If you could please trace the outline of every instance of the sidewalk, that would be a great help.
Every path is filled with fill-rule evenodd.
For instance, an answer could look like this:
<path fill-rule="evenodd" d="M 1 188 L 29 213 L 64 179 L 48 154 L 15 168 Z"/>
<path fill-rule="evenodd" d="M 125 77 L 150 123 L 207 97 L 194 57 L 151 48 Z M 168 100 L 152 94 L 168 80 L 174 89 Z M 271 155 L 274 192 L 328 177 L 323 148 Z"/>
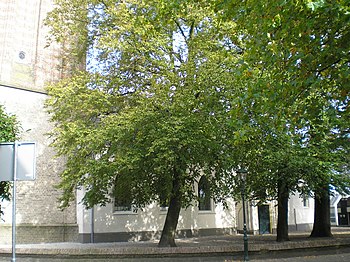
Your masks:
<path fill-rule="evenodd" d="M 16 246 L 16 254 L 29 255 L 58 256 L 65 256 L 69 255 L 76 256 L 105 256 L 112 255 L 115 257 L 142 257 L 165 256 L 197 255 L 230 254 L 243 252 L 243 235 L 227 235 L 225 236 L 214 236 L 180 239 L 176 239 L 177 247 L 167 248 L 157 248 L 157 241 L 133 242 L 97 243 L 90 244 L 70 243 L 20 244 Z M 332 228 L 333 238 L 309 238 L 309 233 L 290 233 L 290 241 L 279 243 L 275 241 L 277 235 L 262 235 L 248 236 L 249 246 L 249 252 L 264 252 L 282 250 L 303 249 L 327 247 L 331 247 L 350 246 L 350 228 Z M 11 254 L 11 245 L 0 245 L 0 254 Z"/>

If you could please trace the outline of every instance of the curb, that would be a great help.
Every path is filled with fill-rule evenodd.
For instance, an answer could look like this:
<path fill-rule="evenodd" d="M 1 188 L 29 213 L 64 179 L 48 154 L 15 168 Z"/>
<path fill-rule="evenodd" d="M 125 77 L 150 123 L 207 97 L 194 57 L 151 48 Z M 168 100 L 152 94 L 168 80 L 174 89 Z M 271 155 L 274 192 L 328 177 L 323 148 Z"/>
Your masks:
<path fill-rule="evenodd" d="M 236 241 L 230 245 L 226 243 L 223 245 L 208 245 L 208 243 L 204 243 L 200 246 L 185 246 L 161 248 L 154 246 L 132 246 L 128 245 L 118 246 L 112 245 L 108 243 L 109 246 L 89 244 L 69 243 L 46 244 L 30 245 L 19 245 L 16 249 L 16 254 L 21 255 L 50 256 L 97 256 L 95 257 L 112 255 L 116 257 L 149 257 L 164 256 L 168 257 L 175 256 L 202 256 L 210 254 L 218 254 L 222 255 L 227 254 L 239 253 L 243 252 L 243 243 L 241 244 Z M 344 246 L 350 246 L 350 238 L 328 238 L 326 239 L 317 239 L 297 241 L 290 241 L 279 243 L 276 242 L 254 243 L 249 244 L 249 252 L 262 252 L 283 251 L 297 249 L 303 249 L 332 248 Z M 8 254 L 12 253 L 12 248 L 7 246 L 8 247 L 0 247 L 0 254 Z"/>
<path fill-rule="evenodd" d="M 249 251 L 254 251 L 258 252 L 265 251 L 278 251 L 298 249 L 322 248 L 327 248 L 327 247 L 331 248 L 345 246 L 350 246 L 350 239 L 348 238 L 344 238 L 336 239 L 329 238 L 325 239 L 320 239 L 301 241 L 291 241 L 280 243 L 270 243 L 269 245 L 263 244 L 252 245 L 249 249 Z"/>

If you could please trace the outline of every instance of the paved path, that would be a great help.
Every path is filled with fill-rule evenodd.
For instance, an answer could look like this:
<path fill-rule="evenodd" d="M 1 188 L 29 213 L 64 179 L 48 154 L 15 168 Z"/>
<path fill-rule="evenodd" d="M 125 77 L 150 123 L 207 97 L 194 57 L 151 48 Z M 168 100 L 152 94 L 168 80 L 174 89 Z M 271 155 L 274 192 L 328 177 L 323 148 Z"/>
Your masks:
<path fill-rule="evenodd" d="M 38 244 L 22 244 L 16 246 L 16 254 L 20 255 L 33 255 L 53 257 L 60 257 L 68 255 L 82 258 L 97 257 L 130 258 L 141 257 L 145 258 L 150 257 L 177 257 L 181 256 L 208 257 L 214 255 L 222 256 L 230 254 L 242 254 L 243 250 L 243 239 L 242 235 L 228 235 L 224 236 L 215 236 L 181 239 L 177 239 L 178 247 L 170 248 L 157 248 L 157 241 L 133 242 L 103 243 L 86 244 L 76 243 L 60 243 Z M 290 234 L 290 241 L 279 243 L 275 241 L 276 235 L 263 235 L 249 236 L 249 253 L 265 253 L 283 250 L 311 249 L 313 248 L 350 246 L 350 227 L 348 228 L 333 228 L 333 238 L 309 238 L 309 233 L 294 233 Z M 0 254 L 12 254 L 11 245 L 0 245 Z"/>
<path fill-rule="evenodd" d="M 233 262 L 242 261 L 243 256 L 242 252 L 237 254 L 229 255 L 212 254 L 209 256 L 202 256 L 158 257 L 146 258 L 142 257 L 132 258 L 113 258 L 113 256 L 107 257 L 78 257 L 74 256 L 72 257 L 66 256 L 62 257 L 46 257 L 48 256 L 39 257 L 34 255 L 30 256 L 20 256 L 16 258 L 16 262 L 181 262 Z M 346 262 L 350 261 L 350 247 L 342 247 L 340 248 L 327 248 L 306 250 L 304 249 L 279 251 L 266 253 L 254 253 L 250 254 L 250 261 L 261 262 Z M 11 256 L 3 257 L 0 256 L 0 262 L 7 262 L 11 261 Z"/>

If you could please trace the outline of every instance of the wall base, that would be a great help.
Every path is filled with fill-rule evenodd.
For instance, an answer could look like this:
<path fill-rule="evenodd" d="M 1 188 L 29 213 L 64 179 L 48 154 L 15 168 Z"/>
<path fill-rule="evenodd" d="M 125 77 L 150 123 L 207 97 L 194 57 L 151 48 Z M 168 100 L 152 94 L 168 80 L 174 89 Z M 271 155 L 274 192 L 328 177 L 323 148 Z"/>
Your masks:
<path fill-rule="evenodd" d="M 155 239 L 157 240 L 160 239 L 161 231 L 154 232 L 146 231 L 141 232 L 120 232 L 98 233 L 94 233 L 94 243 L 107 242 L 119 242 L 140 241 L 145 241 Z M 201 236 L 222 235 L 232 235 L 237 233 L 235 228 L 225 228 L 221 229 L 211 228 L 210 229 L 186 230 L 180 230 L 176 233 L 178 238 L 188 238 Z M 80 233 L 79 236 L 79 242 L 84 243 L 91 243 L 91 233 Z"/>
<path fill-rule="evenodd" d="M 290 225 L 288 226 L 288 230 L 291 232 L 309 232 L 309 231 L 311 232 L 313 227 L 313 223 L 303 223 L 305 224 Z"/>
<path fill-rule="evenodd" d="M 292 225 L 288 225 L 288 232 L 311 232 L 313 227 L 313 223 L 303 223 L 305 224 Z M 275 228 L 273 228 L 272 231 L 273 234 L 275 234 L 277 233 L 277 229 Z"/>
<path fill-rule="evenodd" d="M 24 224 L 16 225 L 16 243 L 20 244 L 39 243 L 44 243 L 67 242 L 78 242 L 78 225 L 74 224 L 58 225 L 38 225 Z M 0 225 L 0 244 L 12 244 L 12 225 Z"/>

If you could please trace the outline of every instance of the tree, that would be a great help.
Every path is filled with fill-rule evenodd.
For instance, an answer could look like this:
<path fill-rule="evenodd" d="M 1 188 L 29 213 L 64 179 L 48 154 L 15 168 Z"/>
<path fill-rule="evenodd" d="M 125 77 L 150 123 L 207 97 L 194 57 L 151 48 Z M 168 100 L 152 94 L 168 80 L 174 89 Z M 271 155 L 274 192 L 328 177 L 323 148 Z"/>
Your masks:
<path fill-rule="evenodd" d="M 103 205 L 111 201 L 110 192 L 122 198 L 128 198 L 136 208 L 142 208 L 153 201 L 167 202 L 168 210 L 159 246 L 175 246 L 174 240 L 180 209 L 194 203 L 197 198 L 193 186 L 204 174 L 218 199 L 222 190 L 217 185 L 221 184 L 220 179 L 228 174 L 226 166 L 224 142 L 225 136 L 221 127 L 227 107 L 225 97 L 226 91 L 235 92 L 231 85 L 233 77 L 232 72 L 240 51 L 234 45 L 233 22 L 222 21 L 210 7 L 210 3 L 198 3 L 194 1 L 84 1 L 60 0 L 47 19 L 54 40 L 65 44 L 65 57 L 81 62 L 81 47 L 88 52 L 87 72 L 80 72 L 78 67 L 70 67 L 70 77 L 48 87 L 49 97 L 47 105 L 55 126 L 52 134 L 55 138 L 53 143 L 59 154 L 67 157 L 66 167 L 61 175 L 62 181 L 59 186 L 63 190 L 62 207 L 67 206 L 74 198 L 74 191 L 82 187 L 87 190 L 82 202 L 88 207 L 98 204 Z M 72 43 L 66 43 L 67 35 Z"/>
<path fill-rule="evenodd" d="M 286 129 L 283 132 L 271 129 L 272 125 L 267 118 L 266 120 L 256 125 L 251 122 L 251 133 L 245 133 L 246 141 L 235 139 L 236 145 L 236 150 L 240 155 L 232 158 L 237 159 L 249 169 L 249 174 L 247 184 L 250 198 L 260 203 L 267 201 L 276 200 L 278 209 L 277 230 L 277 236 L 276 240 L 280 242 L 289 240 L 288 231 L 288 201 L 291 194 L 310 194 L 310 188 L 305 185 L 301 188 L 299 185 L 301 181 L 307 180 L 316 174 L 318 163 L 314 156 L 310 154 L 309 149 L 302 146 L 297 135 L 288 134 Z M 251 117 L 250 119 L 260 119 Z"/>
<path fill-rule="evenodd" d="M 6 113 L 4 108 L 1 104 L 0 107 L 0 143 L 5 142 L 13 142 L 17 139 L 19 132 L 19 124 L 14 115 L 10 115 Z M 10 186 L 11 188 L 10 182 L 1 181 L 0 184 L 0 199 L 1 201 L 6 200 L 10 200 Z M 0 214 L 3 214 L 3 211 L 1 209 L 1 204 L 0 206 Z"/>
<path fill-rule="evenodd" d="M 286 134 L 299 137 L 300 141 L 288 139 L 298 146 L 296 152 L 302 149 L 312 165 L 306 165 L 307 169 L 302 170 L 306 179 L 309 190 L 315 192 L 315 196 L 321 196 L 315 200 L 324 205 L 328 205 L 327 199 L 328 193 L 324 194 L 330 183 L 340 190 L 345 190 L 344 182 L 348 181 L 348 171 L 344 167 L 348 157 L 349 131 L 348 127 L 349 111 L 349 85 L 347 80 L 350 72 L 349 61 L 350 48 L 349 43 L 349 9 L 347 1 L 274 1 L 273 3 L 264 1 L 218 1 L 217 11 L 223 13 L 226 18 L 236 21 L 236 30 L 241 37 L 242 43 L 242 66 L 235 69 L 247 96 L 244 102 L 246 108 L 245 112 L 249 119 L 244 121 L 251 131 L 253 123 L 259 123 L 250 134 L 258 132 L 263 119 L 270 130 L 278 130 L 276 134 L 284 136 Z M 318 225 L 324 218 L 317 217 L 323 211 L 315 213 L 315 232 L 325 231 L 320 235 L 329 235 L 330 230 L 328 221 L 322 225 Z M 277 173 L 268 180 L 271 187 L 276 186 Z M 254 121 L 250 120 L 251 112 L 254 112 Z M 250 159 L 251 164 L 258 161 Z M 259 140 L 255 140 L 259 149 Z M 247 139 L 246 133 L 242 139 Z M 260 146 L 265 146 L 261 140 Z M 283 173 L 283 179 L 288 177 Z M 299 179 L 293 179 L 295 184 Z M 311 170 L 315 173 L 305 172 Z"/>

